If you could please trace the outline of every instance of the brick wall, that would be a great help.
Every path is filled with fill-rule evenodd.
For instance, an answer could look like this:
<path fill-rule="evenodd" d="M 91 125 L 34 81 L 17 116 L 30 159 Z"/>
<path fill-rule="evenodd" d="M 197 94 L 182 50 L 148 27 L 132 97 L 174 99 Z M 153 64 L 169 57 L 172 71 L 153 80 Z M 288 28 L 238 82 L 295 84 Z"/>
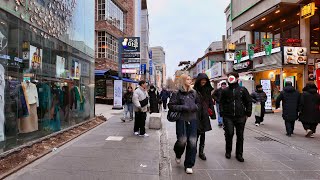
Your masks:
<path fill-rule="evenodd" d="M 125 28 L 124 32 L 121 31 L 117 28 L 106 21 L 95 21 L 95 32 L 100 31 L 105 31 L 109 33 L 111 35 L 117 38 L 127 36 L 127 37 L 132 36 L 134 36 L 134 29 L 135 25 L 134 18 L 135 13 L 134 4 L 134 0 L 115 0 L 116 4 L 119 4 L 121 8 L 122 8 L 126 11 Z M 117 71 L 118 69 L 118 63 L 117 63 L 110 59 L 106 58 L 95 58 L 95 65 L 96 69 L 102 70 L 105 69 L 111 69 Z M 95 20 L 97 20 L 97 6 L 95 6 Z M 95 37 L 95 45 L 97 46 L 97 40 Z M 97 0 L 95 0 L 96 5 L 97 4 Z M 97 51 L 97 47 L 94 49 Z"/>

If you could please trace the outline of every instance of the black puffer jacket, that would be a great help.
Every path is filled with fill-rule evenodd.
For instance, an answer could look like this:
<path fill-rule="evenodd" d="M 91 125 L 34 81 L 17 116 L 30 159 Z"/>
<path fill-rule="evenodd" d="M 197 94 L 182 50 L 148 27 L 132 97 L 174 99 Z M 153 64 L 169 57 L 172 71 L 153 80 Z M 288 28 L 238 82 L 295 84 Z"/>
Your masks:
<path fill-rule="evenodd" d="M 212 96 L 213 99 L 218 103 L 220 103 L 221 95 L 223 89 L 222 88 L 218 88 L 220 89 L 215 90 Z"/>
<path fill-rule="evenodd" d="M 251 94 L 253 102 L 255 103 L 260 102 L 263 106 L 267 100 L 267 96 L 265 92 L 263 91 L 259 91 L 257 90 Z"/>
<path fill-rule="evenodd" d="M 181 112 L 180 120 L 189 121 L 195 121 L 197 120 L 197 116 L 198 106 L 199 100 L 197 94 L 195 90 L 192 90 L 188 91 L 188 92 L 181 88 L 181 89 L 176 92 L 173 93 L 169 103 L 168 106 L 170 111 L 177 112 Z"/>
<path fill-rule="evenodd" d="M 300 93 L 292 86 L 288 86 L 286 87 L 285 87 L 276 100 L 276 109 L 280 107 L 280 101 L 282 101 L 283 112 L 282 116 L 284 120 L 289 121 L 294 121 L 298 119 L 298 113 L 299 103 Z"/>
<path fill-rule="evenodd" d="M 124 104 L 130 104 L 134 102 L 132 100 L 133 96 L 133 92 L 128 92 L 124 94 L 123 101 Z"/>
<path fill-rule="evenodd" d="M 252 113 L 252 99 L 248 91 L 245 87 L 240 87 L 238 83 L 234 83 L 236 84 L 229 84 L 229 87 L 228 87 L 222 91 L 221 95 L 220 104 L 219 103 L 220 109 L 220 113 L 222 117 L 236 117 L 240 118 L 245 116 L 250 117 Z"/>
<path fill-rule="evenodd" d="M 317 90 L 316 88 L 313 88 L 309 89 L 305 89 L 305 90 L 301 96 L 300 99 L 300 111 L 299 120 L 303 123 L 319 123 L 320 119 L 320 96 L 317 92 Z"/>
<path fill-rule="evenodd" d="M 211 92 L 213 89 L 210 83 L 208 76 L 204 73 L 200 73 L 197 78 L 195 83 L 194 88 L 197 92 L 199 97 L 200 105 L 198 112 L 198 132 L 201 133 L 212 130 L 208 110 L 210 108 L 214 114 L 213 117 L 215 120 L 215 113 L 213 103 L 213 101 L 211 97 Z M 206 79 L 207 81 L 207 83 L 203 86 L 201 86 L 201 81 L 202 79 Z"/>

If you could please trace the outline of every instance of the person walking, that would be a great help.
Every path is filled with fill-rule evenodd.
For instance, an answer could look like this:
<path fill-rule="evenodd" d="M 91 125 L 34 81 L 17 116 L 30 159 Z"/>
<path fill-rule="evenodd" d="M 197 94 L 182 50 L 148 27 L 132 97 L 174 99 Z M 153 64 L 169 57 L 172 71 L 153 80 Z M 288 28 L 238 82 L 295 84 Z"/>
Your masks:
<path fill-rule="evenodd" d="M 127 115 L 129 112 L 130 116 L 130 121 L 134 120 L 133 119 L 133 100 L 132 102 L 133 94 L 133 89 L 130 85 L 127 89 L 127 91 L 124 95 L 124 98 L 123 99 L 125 108 L 124 113 L 124 118 L 122 118 L 122 120 L 124 123 L 127 118 Z"/>
<path fill-rule="evenodd" d="M 162 100 L 163 108 L 164 111 L 167 111 L 167 105 L 168 101 L 167 103 L 169 96 L 170 98 L 170 92 L 164 87 L 160 94 L 161 100 Z"/>
<path fill-rule="evenodd" d="M 256 118 L 255 124 L 256 126 L 260 126 L 260 124 L 262 124 L 264 120 L 265 110 L 265 104 L 267 100 L 267 96 L 265 92 L 263 91 L 262 86 L 260 84 L 256 86 L 256 91 L 251 94 L 253 102 L 254 104 L 255 102 L 256 106 L 261 106 L 260 115 L 260 116 L 255 115 L 255 120 Z"/>
<path fill-rule="evenodd" d="M 314 133 L 316 133 L 316 129 L 318 124 L 320 120 L 319 118 L 320 116 L 320 96 L 317 92 L 317 86 L 313 83 L 307 83 L 306 87 L 303 88 L 303 92 L 300 98 L 300 105 L 299 109 L 300 111 L 299 115 L 299 119 L 302 123 L 303 126 L 306 131 L 306 137 L 314 138 Z"/>
<path fill-rule="evenodd" d="M 139 82 L 139 87 L 134 91 L 133 95 L 133 99 L 135 115 L 134 130 L 134 134 L 137 135 L 146 137 L 150 136 L 146 133 L 145 128 L 145 123 L 148 110 L 150 106 L 147 92 L 147 86 L 146 82 L 142 80 L 142 81 Z"/>
<path fill-rule="evenodd" d="M 223 90 L 221 94 L 220 105 L 220 113 L 223 118 L 224 128 L 225 132 L 226 150 L 225 158 L 230 159 L 232 150 L 234 131 L 234 127 L 236 130 L 237 139 L 236 146 L 236 159 L 240 162 L 244 162 L 243 154 L 244 132 L 245 125 L 248 117 L 250 117 L 252 113 L 252 99 L 248 91 L 245 87 L 240 87 L 238 82 L 239 78 L 239 74 L 236 72 L 232 72 L 228 74 L 228 87 Z"/>
<path fill-rule="evenodd" d="M 224 88 L 225 89 L 227 87 L 227 83 L 224 81 L 223 81 L 220 83 L 220 87 L 216 90 L 214 92 L 212 96 L 212 97 L 215 101 L 216 107 L 218 118 L 218 125 L 219 127 L 223 127 L 223 119 L 221 115 L 220 114 L 220 110 L 219 106 L 221 97 L 221 94 Z"/>
<path fill-rule="evenodd" d="M 159 113 L 159 103 L 160 97 L 159 93 L 154 86 L 155 85 L 151 85 L 149 90 L 148 93 L 150 100 L 150 113 Z"/>
<path fill-rule="evenodd" d="M 204 154 L 205 140 L 205 132 L 212 130 L 212 129 L 209 116 L 213 116 L 215 120 L 215 112 L 211 95 L 211 93 L 213 89 L 210 83 L 208 76 L 204 73 L 199 73 L 196 80 L 194 87 L 194 88 L 197 92 L 199 98 L 200 104 L 200 106 L 198 112 L 198 140 L 200 137 L 199 150 L 199 155 L 200 159 L 205 160 L 207 159 L 205 153 Z M 208 111 L 211 111 L 212 113 L 213 114 L 209 115 Z"/>
<path fill-rule="evenodd" d="M 193 172 L 192 168 L 195 164 L 196 155 L 197 147 L 197 116 L 198 104 L 199 100 L 198 100 L 196 91 L 191 88 L 192 81 L 190 76 L 183 74 L 180 78 L 179 90 L 173 94 L 168 105 L 170 111 L 176 112 L 180 112 L 180 118 L 176 122 L 176 132 L 177 140 L 174 146 L 174 150 L 176 157 L 176 163 L 179 164 L 181 163 L 181 157 L 186 149 L 185 159 L 184 164 L 185 170 L 187 174 L 192 174 Z"/>
<path fill-rule="evenodd" d="M 292 86 L 292 82 L 286 82 L 284 89 L 280 93 L 276 100 L 276 108 L 277 110 L 280 106 L 280 102 L 282 101 L 282 104 L 283 110 L 282 116 L 285 122 L 286 131 L 287 133 L 286 135 L 290 138 L 294 131 L 295 122 L 298 118 L 299 103 L 300 93 Z"/>

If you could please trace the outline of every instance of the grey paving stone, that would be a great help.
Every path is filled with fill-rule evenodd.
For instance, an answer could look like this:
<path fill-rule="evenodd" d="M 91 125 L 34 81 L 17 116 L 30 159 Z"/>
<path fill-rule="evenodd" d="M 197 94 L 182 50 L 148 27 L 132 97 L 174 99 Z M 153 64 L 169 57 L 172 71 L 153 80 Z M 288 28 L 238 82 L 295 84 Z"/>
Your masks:
<path fill-rule="evenodd" d="M 103 149 L 96 147 L 69 147 L 58 153 L 58 156 L 62 156 L 81 157 L 91 157 L 96 158 L 111 159 L 115 159 L 115 161 L 118 157 L 118 151 L 114 149 Z"/>
<path fill-rule="evenodd" d="M 208 173 L 211 179 L 212 180 L 249 180 L 249 178 L 240 170 L 207 170 Z"/>
<path fill-rule="evenodd" d="M 319 164 L 317 164 L 303 160 L 298 160 L 294 161 L 283 161 L 282 163 L 291 168 L 294 170 L 303 171 L 303 170 L 307 171 L 314 170 L 320 170 L 320 168 Z"/>
<path fill-rule="evenodd" d="M 320 178 L 320 174 L 319 174 L 320 172 L 318 171 L 281 171 L 280 173 L 285 177 L 286 177 L 291 180 L 319 180 Z"/>
<path fill-rule="evenodd" d="M 195 170 L 194 168 L 194 173 L 192 174 L 186 174 L 184 170 L 184 168 L 174 168 L 173 171 L 174 173 L 172 175 L 172 180 L 211 180 L 210 176 L 209 175 L 206 170 Z"/>
<path fill-rule="evenodd" d="M 288 180 L 286 176 L 279 171 L 244 171 L 244 172 L 250 179 L 251 180 Z"/>
<path fill-rule="evenodd" d="M 115 150 L 119 159 L 137 159 L 138 156 L 140 160 L 145 160 L 158 161 L 159 159 L 159 151 L 149 150 L 144 150 L 143 148 L 138 150 L 136 149 L 121 149 Z"/>

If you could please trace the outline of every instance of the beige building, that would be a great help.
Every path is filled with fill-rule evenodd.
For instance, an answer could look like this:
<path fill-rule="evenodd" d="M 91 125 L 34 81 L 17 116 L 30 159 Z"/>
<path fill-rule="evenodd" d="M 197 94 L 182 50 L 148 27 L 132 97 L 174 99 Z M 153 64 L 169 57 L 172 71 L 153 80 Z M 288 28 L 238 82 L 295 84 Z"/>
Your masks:
<path fill-rule="evenodd" d="M 152 52 L 152 58 L 153 64 L 154 64 L 156 69 L 155 73 L 156 79 L 156 86 L 160 88 L 164 86 L 165 86 L 166 82 L 166 71 L 165 56 L 165 52 L 163 48 L 164 47 L 158 46 L 156 47 L 152 47 L 150 48 Z"/>

